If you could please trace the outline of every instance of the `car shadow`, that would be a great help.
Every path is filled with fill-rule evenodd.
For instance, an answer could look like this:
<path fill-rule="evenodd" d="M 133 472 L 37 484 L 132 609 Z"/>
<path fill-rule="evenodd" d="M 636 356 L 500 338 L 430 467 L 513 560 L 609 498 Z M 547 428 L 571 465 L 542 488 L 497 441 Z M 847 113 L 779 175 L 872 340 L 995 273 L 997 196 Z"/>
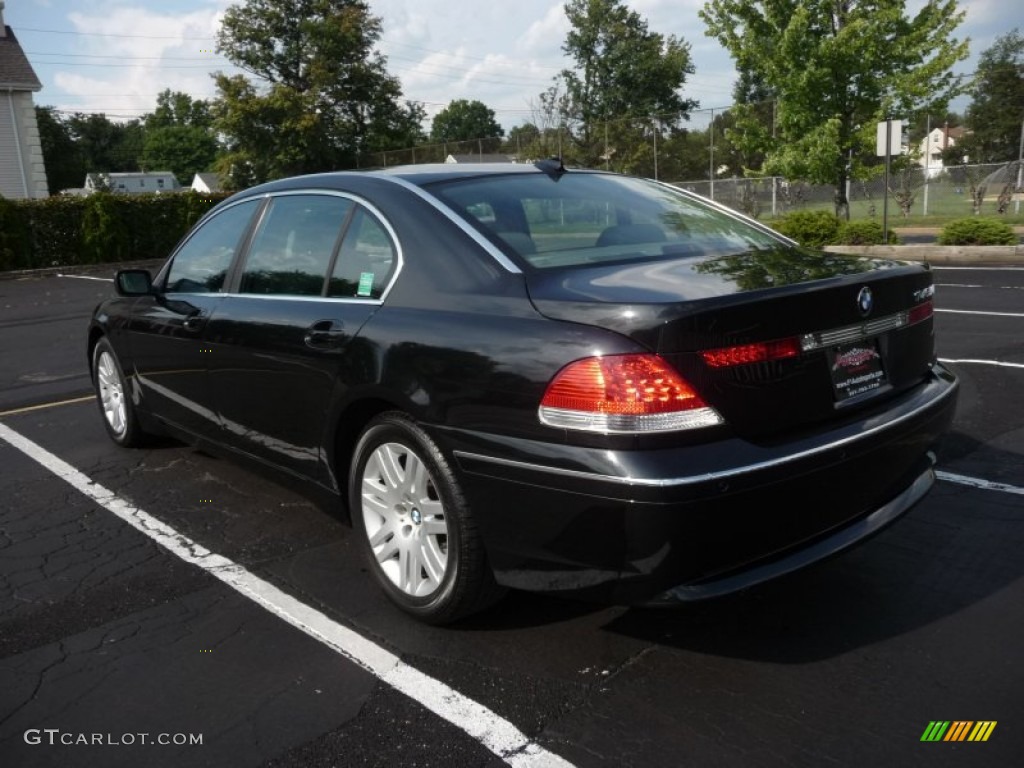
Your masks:
<path fill-rule="evenodd" d="M 938 481 L 927 498 L 895 524 L 863 544 L 832 559 L 774 581 L 725 598 L 662 608 L 633 608 L 604 626 L 608 631 L 666 646 L 709 654 L 780 663 L 802 663 L 828 658 L 924 627 L 992 597 L 1024 576 L 1024 501 L 1017 495 Z M 954 450 L 942 453 L 961 457 L 983 448 L 988 458 L 1020 465 L 1022 456 L 973 441 L 969 436 L 958 434 L 950 441 Z"/>

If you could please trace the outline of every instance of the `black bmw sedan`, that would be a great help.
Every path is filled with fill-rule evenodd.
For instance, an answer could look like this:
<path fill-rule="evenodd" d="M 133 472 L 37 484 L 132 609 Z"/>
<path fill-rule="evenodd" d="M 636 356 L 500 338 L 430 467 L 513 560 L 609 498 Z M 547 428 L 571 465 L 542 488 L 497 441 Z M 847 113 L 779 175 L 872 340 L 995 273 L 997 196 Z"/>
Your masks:
<path fill-rule="evenodd" d="M 198 223 L 155 276 L 133 269 L 117 273 L 117 294 L 96 308 L 88 333 L 88 355 L 105 427 L 115 442 L 133 447 L 152 434 L 167 434 L 256 460 L 322 488 L 345 504 L 373 575 L 396 604 L 425 622 L 446 623 L 484 607 L 508 588 L 561 592 L 624 603 L 700 599 L 739 590 L 833 554 L 876 532 L 915 505 L 933 484 L 934 446 L 953 418 L 958 382 L 934 357 L 932 275 L 926 266 L 812 253 L 752 220 L 668 185 L 604 172 L 567 170 L 556 160 L 532 165 L 440 165 L 296 177 L 259 186 L 225 200 Z"/>

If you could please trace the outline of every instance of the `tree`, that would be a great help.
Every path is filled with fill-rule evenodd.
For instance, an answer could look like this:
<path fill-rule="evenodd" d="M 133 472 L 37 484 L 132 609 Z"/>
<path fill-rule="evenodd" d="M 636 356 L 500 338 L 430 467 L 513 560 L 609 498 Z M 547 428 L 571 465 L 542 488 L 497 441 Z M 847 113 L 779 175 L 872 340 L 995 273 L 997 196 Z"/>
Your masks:
<path fill-rule="evenodd" d="M 564 7 L 571 26 L 562 50 L 575 62 L 574 68 L 564 70 L 556 79 L 556 87 L 545 94 L 553 98 L 564 124 L 570 127 L 578 162 L 588 165 L 605 164 L 613 149 L 619 158 L 628 157 L 636 147 L 650 142 L 649 133 L 675 130 L 697 103 L 680 95 L 687 78 L 694 71 L 689 44 L 673 36 L 650 32 L 646 20 L 618 0 L 569 0 Z"/>
<path fill-rule="evenodd" d="M 492 138 L 499 139 L 504 136 L 504 129 L 495 121 L 495 112 L 481 102 L 459 99 L 453 101 L 436 115 L 432 123 L 430 139 L 435 142 L 450 142 Z"/>
<path fill-rule="evenodd" d="M 700 13 L 711 35 L 730 51 L 739 69 L 756 74 L 776 98 L 774 137 L 760 136 L 766 148 L 765 171 L 812 182 L 833 184 L 836 214 L 849 217 L 846 180 L 866 172 L 861 158 L 874 148 L 876 123 L 888 115 L 910 118 L 922 110 L 943 111 L 948 100 L 962 91 L 960 79 L 949 72 L 953 65 L 967 56 L 967 44 L 951 36 L 964 17 L 954 0 L 927 0 L 913 18 L 906 17 L 904 0 L 764 0 L 755 4 L 742 0 L 709 0 Z"/>
<path fill-rule="evenodd" d="M 37 106 L 35 110 L 49 192 L 52 196 L 65 189 L 83 187 L 86 171 L 82 154 L 75 141 L 67 121 L 51 106 Z"/>
<path fill-rule="evenodd" d="M 180 183 L 187 185 L 195 173 L 205 171 L 211 168 L 217 156 L 219 147 L 213 128 L 213 119 L 209 103 L 203 100 L 193 100 L 188 94 L 167 89 L 158 95 L 156 110 L 144 117 L 145 134 L 143 148 L 143 163 L 148 170 L 171 170 Z"/>
<path fill-rule="evenodd" d="M 85 171 L 89 173 L 131 172 L 139 170 L 143 151 L 143 127 L 141 121 L 135 120 L 119 123 L 109 120 L 104 113 L 85 114 L 76 113 L 65 121 L 70 134 L 81 154 Z"/>
<path fill-rule="evenodd" d="M 1024 121 L 1024 37 L 1017 28 L 998 38 L 994 44 L 980 55 L 975 78 L 971 90 L 973 98 L 966 112 L 966 122 L 971 131 L 966 148 L 972 162 L 1001 162 L 1015 160 L 1018 156 L 1022 121 Z"/>
<path fill-rule="evenodd" d="M 283 176 L 355 166 L 358 153 L 410 145 L 421 137 L 422 106 L 402 103 L 399 81 L 387 73 L 385 59 L 373 50 L 381 35 L 381 24 L 363 0 L 247 0 L 226 10 L 218 36 L 218 50 L 235 65 L 257 78 L 258 84 L 241 75 L 215 75 L 219 95 L 212 106 L 216 129 L 224 136 L 226 150 L 217 164 L 235 187 Z"/>
<path fill-rule="evenodd" d="M 546 153 L 540 152 L 541 130 L 531 122 L 524 122 L 523 124 L 513 127 L 509 132 L 502 146 L 502 151 L 510 155 L 514 155 L 521 161 L 527 158 L 536 157 L 544 157 Z"/>

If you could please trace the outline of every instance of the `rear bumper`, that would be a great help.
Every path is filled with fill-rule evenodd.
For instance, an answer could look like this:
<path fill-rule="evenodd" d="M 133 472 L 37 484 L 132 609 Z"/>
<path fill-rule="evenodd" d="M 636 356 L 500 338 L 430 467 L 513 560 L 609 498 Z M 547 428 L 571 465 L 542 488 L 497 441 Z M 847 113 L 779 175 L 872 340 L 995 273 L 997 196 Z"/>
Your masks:
<path fill-rule="evenodd" d="M 537 591 L 569 592 L 615 602 L 646 602 L 653 598 L 700 599 L 738 590 L 830 556 L 881 530 L 920 500 L 934 482 L 932 448 L 953 421 L 958 384 L 952 374 L 937 364 L 928 382 L 843 426 L 778 445 L 757 445 L 737 438 L 699 446 L 641 451 L 612 451 L 531 441 L 449 429 L 439 430 L 436 435 L 454 457 L 498 581 L 506 586 Z"/>

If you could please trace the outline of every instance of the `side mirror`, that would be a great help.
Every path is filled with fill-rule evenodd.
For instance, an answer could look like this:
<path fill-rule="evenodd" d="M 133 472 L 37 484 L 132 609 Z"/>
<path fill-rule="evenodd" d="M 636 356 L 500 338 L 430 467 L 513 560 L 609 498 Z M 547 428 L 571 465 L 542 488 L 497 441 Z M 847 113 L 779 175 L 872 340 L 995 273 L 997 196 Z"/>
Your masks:
<path fill-rule="evenodd" d="M 134 269 L 118 270 L 115 276 L 115 290 L 119 295 L 128 297 L 149 295 L 154 294 L 151 275 L 148 270 Z"/>

